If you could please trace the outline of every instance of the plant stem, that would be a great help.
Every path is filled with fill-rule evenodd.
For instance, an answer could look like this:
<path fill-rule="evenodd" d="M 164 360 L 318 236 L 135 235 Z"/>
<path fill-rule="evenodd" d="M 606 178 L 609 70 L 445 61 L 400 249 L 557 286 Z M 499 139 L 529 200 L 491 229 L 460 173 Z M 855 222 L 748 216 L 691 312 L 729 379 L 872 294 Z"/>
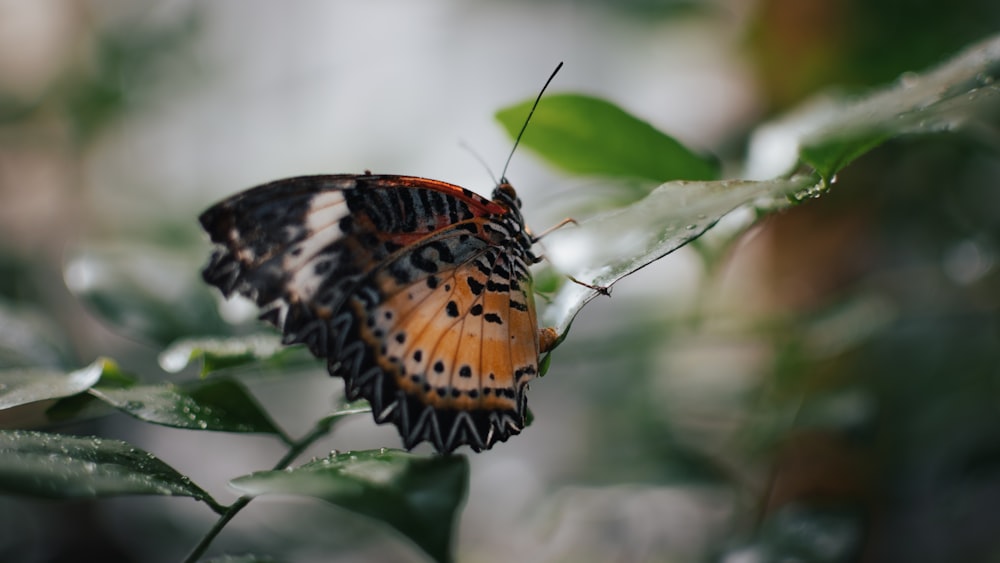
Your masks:
<path fill-rule="evenodd" d="M 246 495 L 239 498 L 223 512 L 218 520 L 184 560 L 184 563 L 194 563 L 203 555 L 215 538 L 235 515 L 249 504 L 254 497 Z M 281 470 L 287 467 L 311 444 L 329 432 L 331 428 L 330 424 L 321 422 L 305 436 L 296 442 L 292 443 L 288 451 L 274 466 L 272 470 Z"/>
<path fill-rule="evenodd" d="M 194 563 L 201 557 L 215 538 L 230 520 L 252 500 L 253 496 L 242 496 L 233 503 L 221 516 L 209 531 L 195 547 L 185 559 L 184 563 Z"/>

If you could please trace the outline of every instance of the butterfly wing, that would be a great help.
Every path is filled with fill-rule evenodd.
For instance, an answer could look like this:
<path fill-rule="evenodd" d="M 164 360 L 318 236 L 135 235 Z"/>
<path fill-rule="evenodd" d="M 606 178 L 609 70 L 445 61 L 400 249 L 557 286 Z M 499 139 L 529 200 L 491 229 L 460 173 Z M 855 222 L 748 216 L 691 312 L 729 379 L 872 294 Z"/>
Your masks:
<path fill-rule="evenodd" d="M 527 383 L 537 374 L 538 342 L 534 304 L 530 300 L 530 278 L 516 278 L 517 253 L 503 247 L 484 244 L 482 239 L 448 228 L 435 238 L 434 244 L 448 242 L 459 247 L 468 244 L 476 248 L 455 265 L 437 269 L 411 268 L 412 276 L 400 276 L 381 272 L 373 278 L 382 302 L 370 308 L 359 307 L 368 312 L 367 322 L 361 326 L 358 338 L 372 350 L 379 369 L 373 371 L 374 377 L 381 377 L 381 406 L 373 401 L 376 419 L 395 421 L 408 448 L 426 439 L 445 452 L 467 443 L 477 452 L 520 432 L 524 425 Z M 349 382 L 367 383 L 367 379 L 345 376 Z"/>
<path fill-rule="evenodd" d="M 505 207 L 451 184 L 413 177 L 336 175 L 293 178 L 257 187 L 227 199 L 205 212 L 199 220 L 218 246 L 203 276 L 227 296 L 237 293 L 250 297 L 264 310 L 261 316 L 282 330 L 285 343 L 304 343 L 316 355 L 327 359 L 330 373 L 344 377 L 349 398 L 363 397 L 371 401 L 377 422 L 396 423 L 408 448 L 426 439 L 444 452 L 466 443 L 478 451 L 519 432 L 524 423 L 526 382 L 537 372 L 538 338 L 528 270 L 530 251 L 517 241 L 524 225 L 510 221 Z"/>

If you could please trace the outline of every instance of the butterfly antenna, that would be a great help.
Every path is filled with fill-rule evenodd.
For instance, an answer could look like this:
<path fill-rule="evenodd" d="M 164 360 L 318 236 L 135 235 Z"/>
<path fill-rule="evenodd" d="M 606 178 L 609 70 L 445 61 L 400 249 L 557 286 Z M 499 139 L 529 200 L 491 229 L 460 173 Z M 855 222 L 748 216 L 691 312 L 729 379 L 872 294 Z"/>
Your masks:
<path fill-rule="evenodd" d="M 523 125 L 516 138 L 510 153 L 505 161 L 500 180 L 502 182 L 506 182 L 506 171 L 510 163 L 516 149 L 526 129 L 528 124 L 546 89 L 564 64 L 560 61 L 539 92 Z"/>
<path fill-rule="evenodd" d="M 464 140 L 459 142 L 459 146 L 467 151 L 481 164 L 493 181 L 495 185 L 499 183 L 496 178 L 485 159 L 468 144 Z"/>

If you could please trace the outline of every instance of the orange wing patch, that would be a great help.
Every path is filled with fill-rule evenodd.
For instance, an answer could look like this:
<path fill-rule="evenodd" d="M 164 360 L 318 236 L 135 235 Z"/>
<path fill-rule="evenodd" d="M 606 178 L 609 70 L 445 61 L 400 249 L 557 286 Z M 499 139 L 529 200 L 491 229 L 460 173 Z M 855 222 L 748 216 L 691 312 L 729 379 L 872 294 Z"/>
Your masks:
<path fill-rule="evenodd" d="M 528 293 L 530 281 L 511 279 L 510 256 L 499 247 L 485 247 L 475 258 L 403 285 L 386 272 L 376 278 L 383 300 L 368 313 L 368 321 L 361 327 L 360 336 L 374 350 L 377 363 L 394 381 L 410 408 L 425 409 L 420 415 L 408 414 L 417 421 L 403 440 L 409 444 L 439 436 L 447 447 L 460 443 L 470 443 L 474 449 L 485 448 L 522 430 L 526 413 L 525 394 L 527 384 L 537 372 L 538 342 L 534 305 Z"/>

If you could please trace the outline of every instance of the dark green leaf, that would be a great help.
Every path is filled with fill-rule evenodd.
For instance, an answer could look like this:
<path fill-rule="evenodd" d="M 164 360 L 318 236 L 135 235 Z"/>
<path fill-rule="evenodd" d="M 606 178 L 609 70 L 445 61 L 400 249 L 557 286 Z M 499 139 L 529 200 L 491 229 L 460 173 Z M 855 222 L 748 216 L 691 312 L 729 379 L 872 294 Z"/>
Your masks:
<path fill-rule="evenodd" d="M 216 378 L 178 386 L 173 384 L 141 385 L 125 388 L 95 388 L 90 391 L 93 395 L 120 410 L 141 420 L 167 426 L 188 429 L 236 432 L 281 434 L 258 404 L 240 383 L 229 378 Z"/>
<path fill-rule="evenodd" d="M 343 404 L 339 406 L 331 413 L 327 415 L 315 424 L 318 427 L 325 427 L 327 432 L 333 428 L 340 420 L 353 415 L 367 413 L 371 413 L 371 407 L 367 401 L 363 400 L 358 400 L 352 402 Z"/>
<path fill-rule="evenodd" d="M 520 143 L 536 152 L 552 164 L 570 173 L 665 182 L 673 180 L 712 180 L 718 178 L 718 165 L 714 160 L 697 155 L 674 139 L 608 101 L 583 95 L 565 94 L 543 96 Z M 520 130 L 534 100 L 526 101 L 497 111 L 496 117 L 512 137 Z"/>
<path fill-rule="evenodd" d="M 887 133 L 871 131 L 872 132 L 858 132 L 853 136 L 846 136 L 839 138 L 831 138 L 823 142 L 818 142 L 810 146 L 803 146 L 800 151 L 800 156 L 802 160 L 812 166 L 823 178 L 830 180 L 838 171 L 842 169 L 855 159 L 886 141 L 891 136 Z"/>
<path fill-rule="evenodd" d="M 13 369 L 0 371 L 0 410 L 39 401 L 70 396 L 86 391 L 100 379 L 104 364 L 100 360 L 86 367 L 69 373 L 59 371 L 40 369 Z"/>
<path fill-rule="evenodd" d="M 153 455 L 122 441 L 92 437 L 83 437 L 27 431 L 0 431 L 0 490 L 8 493 L 62 499 L 96 498 L 131 494 L 177 496 L 188 496 L 207 503 L 217 510 L 218 505 L 207 493 Z"/>
<path fill-rule="evenodd" d="M 59 399 L 44 412 L 48 422 L 65 422 L 70 420 L 100 416 L 113 412 L 108 405 L 97 399 L 90 393 L 82 393 Z M 105 358 L 98 360 L 103 365 L 99 380 L 92 388 L 103 389 L 114 389 L 130 387 L 136 384 L 138 380 L 134 375 L 122 371 L 115 361 Z"/>
<path fill-rule="evenodd" d="M 440 456 L 426 457 L 395 450 L 379 450 L 338 453 L 287 471 L 264 471 L 235 479 L 230 484 L 247 495 L 278 494 L 298 494 L 317 497 L 390 526 L 415 543 L 436 561 L 450 561 L 452 540 L 457 512 L 464 501 L 468 484 L 468 461 L 462 456 Z"/>
<path fill-rule="evenodd" d="M 297 363 L 316 364 L 315 359 L 302 347 L 288 347 L 282 344 L 280 338 L 276 335 L 257 334 L 242 336 L 183 339 L 172 344 L 160 355 L 159 362 L 165 371 L 177 373 L 199 359 L 203 361 L 202 374 L 207 374 L 224 369 L 263 362 L 270 366 L 286 368 Z"/>

